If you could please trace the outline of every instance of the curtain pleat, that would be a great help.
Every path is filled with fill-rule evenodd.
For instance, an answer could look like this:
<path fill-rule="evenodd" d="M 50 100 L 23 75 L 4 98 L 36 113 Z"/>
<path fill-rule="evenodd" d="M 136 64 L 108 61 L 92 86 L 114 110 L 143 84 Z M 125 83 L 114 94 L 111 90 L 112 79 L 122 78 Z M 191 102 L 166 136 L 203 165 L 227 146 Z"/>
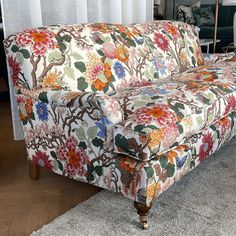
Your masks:
<path fill-rule="evenodd" d="M 76 15 L 77 19 L 76 23 L 84 23 L 88 22 L 88 12 L 87 10 L 85 11 L 82 9 L 88 9 L 88 5 L 87 0 L 76 0 Z"/>
<path fill-rule="evenodd" d="M 121 23 L 124 24 L 129 24 L 148 20 L 152 20 L 153 10 L 153 0 L 67 0 L 69 1 L 61 0 L 1 0 L 2 6 L 3 23 L 5 36 L 7 36 L 15 32 L 19 32 L 26 28 L 34 27 L 38 26 L 56 24 L 70 24 L 92 22 Z M 13 88 L 10 80 L 10 90 L 13 126 L 14 136 L 15 140 L 23 139 L 23 134 L 18 114 L 15 96 L 13 94 Z"/>
<path fill-rule="evenodd" d="M 41 2 L 37 0 L 31 0 L 30 2 L 29 0 L 30 14 L 31 22 L 32 26 L 37 27 L 37 26 L 41 26 L 43 25 L 42 16 Z"/>

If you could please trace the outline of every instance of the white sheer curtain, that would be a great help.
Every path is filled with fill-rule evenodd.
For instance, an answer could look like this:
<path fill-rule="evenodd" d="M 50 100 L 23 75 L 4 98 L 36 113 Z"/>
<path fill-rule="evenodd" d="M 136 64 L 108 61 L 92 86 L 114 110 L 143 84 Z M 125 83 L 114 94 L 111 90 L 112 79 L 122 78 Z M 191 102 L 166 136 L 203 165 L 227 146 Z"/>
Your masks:
<path fill-rule="evenodd" d="M 53 24 L 68 24 L 92 22 L 122 23 L 127 24 L 149 20 L 152 20 L 153 10 L 153 0 L 1 0 L 2 11 L 4 32 L 6 37 L 12 33 L 20 31 L 26 28 L 31 27 Z M 10 83 L 11 102 L 13 126 L 15 140 L 23 139 L 23 133 L 17 111 L 16 101 L 13 93 L 12 86 Z"/>

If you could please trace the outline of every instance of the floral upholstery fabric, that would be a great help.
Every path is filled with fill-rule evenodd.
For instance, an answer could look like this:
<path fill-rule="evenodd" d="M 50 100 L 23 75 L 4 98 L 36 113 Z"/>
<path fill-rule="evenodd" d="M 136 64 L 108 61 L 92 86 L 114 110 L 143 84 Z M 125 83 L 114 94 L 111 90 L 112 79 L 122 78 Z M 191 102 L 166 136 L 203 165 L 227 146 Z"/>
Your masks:
<path fill-rule="evenodd" d="M 199 43 L 192 27 L 184 23 L 180 23 L 165 21 L 155 23 L 151 22 L 147 23 L 127 26 L 120 25 L 100 24 L 86 24 L 66 26 L 52 26 L 45 28 L 28 29 L 20 33 L 12 35 L 5 42 L 6 53 L 9 55 L 8 60 L 9 66 L 14 70 L 13 79 L 14 86 L 37 90 L 43 87 L 73 91 L 93 92 L 98 91 L 106 93 L 138 83 L 159 78 L 165 78 L 179 71 L 179 66 L 190 67 L 204 63 L 200 48 Z"/>
<path fill-rule="evenodd" d="M 167 152 L 157 156 L 152 161 L 141 162 L 126 156 L 119 158 L 119 167 L 121 171 L 130 173 L 130 175 L 123 175 L 127 177 L 120 179 L 124 185 L 123 188 L 123 194 L 128 197 L 142 203 L 149 204 L 163 192 L 206 159 L 227 142 L 235 135 L 236 127 L 236 113 L 231 113 L 230 115 L 220 120 L 208 127 L 207 127 L 197 134 L 186 140 L 184 144 L 177 147 Z M 113 181 L 115 178 L 109 181 L 109 189 L 114 191 L 113 189 L 115 185 Z M 111 171 L 109 176 L 113 176 Z"/>
<path fill-rule="evenodd" d="M 153 48 L 153 53 L 155 64 L 157 71 L 156 78 L 164 79 L 180 71 L 186 70 L 186 68 L 190 68 L 204 64 L 204 59 L 202 54 L 198 36 L 193 26 L 180 22 L 161 21 L 161 22 L 156 21 L 154 22 L 148 22 L 144 24 L 138 26 L 145 37 L 151 48 Z"/>
<path fill-rule="evenodd" d="M 236 70 L 235 63 L 232 61 L 223 66 L 202 66 L 190 69 L 180 74 L 175 75 L 172 80 L 157 82 L 148 86 L 125 90 L 117 95 L 116 99 L 119 100 L 126 116 L 123 122 L 115 126 L 114 136 L 115 142 L 115 152 L 126 154 L 140 160 L 149 160 L 156 156 L 156 154 L 164 152 L 173 146 L 178 146 L 187 138 L 198 132 L 210 124 L 236 110 L 236 91 L 235 76 Z"/>
<path fill-rule="evenodd" d="M 236 60 L 236 56 L 234 52 L 230 52 L 232 53 L 222 54 L 223 53 L 216 54 L 218 53 L 212 54 L 203 54 L 204 59 L 205 63 L 204 62 L 205 66 L 207 64 L 213 65 L 211 64 L 220 63 L 224 63 L 235 62 Z"/>
<path fill-rule="evenodd" d="M 157 155 L 151 160 L 141 162 L 126 155 L 117 155 L 113 153 L 112 138 L 112 129 L 108 128 L 114 126 L 111 122 L 101 115 L 100 111 L 95 108 L 64 107 L 33 100 L 23 95 L 19 95 L 18 99 L 20 115 L 27 111 L 27 116 L 21 115 L 25 136 L 25 141 L 29 159 L 35 163 L 53 172 L 81 181 L 105 188 L 112 191 L 121 193 L 125 196 L 131 199 L 139 202 L 148 204 L 182 177 L 212 154 L 226 142 L 229 141 L 236 131 L 236 114 L 234 112 L 202 130 L 200 132 L 185 140 L 183 144 L 173 148 L 163 154 Z"/>
<path fill-rule="evenodd" d="M 161 21 L 127 26 L 104 24 L 91 24 L 64 26 L 53 26 L 27 30 L 10 36 L 4 43 L 12 81 L 15 88 L 20 118 L 23 126 L 28 159 L 50 171 L 117 192 L 133 200 L 143 203 L 149 203 L 175 182 L 205 159 L 235 135 L 236 105 L 235 82 L 235 56 L 206 58 L 205 65 L 197 37 L 192 27 L 184 23 Z"/>
<path fill-rule="evenodd" d="M 182 144 L 172 148 L 168 151 L 156 156 L 151 160 L 141 162 L 126 155 L 117 155 L 113 153 L 112 138 L 112 128 L 114 124 L 104 117 L 98 109 L 90 107 L 80 108 L 71 106 L 69 102 L 67 106 L 60 106 L 55 102 L 50 104 L 42 101 L 33 99 L 23 95 L 18 95 L 19 112 L 23 125 L 25 137 L 25 141 L 29 159 L 35 163 L 53 172 L 78 180 L 102 187 L 112 191 L 121 193 L 125 196 L 133 200 L 148 204 L 177 181 L 184 175 L 197 166 L 233 137 L 236 131 L 236 113 L 234 112 L 202 130 L 198 133 L 185 140 Z"/>

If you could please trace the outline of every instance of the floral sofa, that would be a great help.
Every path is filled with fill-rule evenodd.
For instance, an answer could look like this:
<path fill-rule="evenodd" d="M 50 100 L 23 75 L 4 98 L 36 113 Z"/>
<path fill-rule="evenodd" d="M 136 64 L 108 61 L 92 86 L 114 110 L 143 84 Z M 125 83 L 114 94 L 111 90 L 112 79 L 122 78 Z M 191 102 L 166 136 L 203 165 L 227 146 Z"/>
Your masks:
<path fill-rule="evenodd" d="M 121 194 L 134 201 L 143 228 L 147 228 L 147 215 L 153 200 L 183 176 L 207 158 L 235 135 L 236 125 L 236 69 L 235 65 L 236 58 L 233 54 L 223 55 L 203 56 L 201 50 L 198 37 L 192 26 L 181 22 L 158 21 L 126 26 L 122 25 L 100 24 L 59 25 L 30 29 L 11 35 L 4 41 L 12 82 L 14 86 L 25 137 L 25 143 L 30 163 L 31 177 L 38 178 L 38 165 L 58 174 L 101 187 Z"/>

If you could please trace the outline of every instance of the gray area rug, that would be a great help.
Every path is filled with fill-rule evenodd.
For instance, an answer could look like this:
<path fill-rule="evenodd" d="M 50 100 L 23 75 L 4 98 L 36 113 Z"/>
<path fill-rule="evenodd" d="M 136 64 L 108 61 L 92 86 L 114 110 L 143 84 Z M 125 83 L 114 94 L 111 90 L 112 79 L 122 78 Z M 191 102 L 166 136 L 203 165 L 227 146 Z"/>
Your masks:
<path fill-rule="evenodd" d="M 214 155 L 199 166 L 159 197 L 150 211 L 149 218 L 150 228 L 145 231 L 141 230 L 138 223 L 138 218 L 132 201 L 123 197 L 120 195 L 103 190 L 88 200 L 69 211 L 38 231 L 31 234 L 34 236 L 89 236 L 104 235 L 108 236 L 119 235 L 146 235 L 172 235 L 210 235 L 214 236 L 221 235 L 236 235 L 236 140 L 235 138 Z"/>

